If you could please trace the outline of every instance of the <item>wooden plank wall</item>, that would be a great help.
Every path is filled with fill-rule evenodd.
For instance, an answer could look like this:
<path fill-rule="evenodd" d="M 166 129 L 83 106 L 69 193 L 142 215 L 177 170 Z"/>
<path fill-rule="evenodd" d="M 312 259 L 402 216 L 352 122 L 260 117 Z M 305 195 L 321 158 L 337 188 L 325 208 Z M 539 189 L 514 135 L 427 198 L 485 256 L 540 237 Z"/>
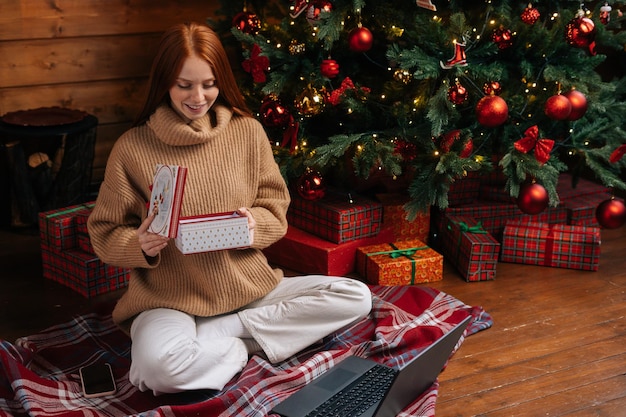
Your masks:
<path fill-rule="evenodd" d="M 214 15 L 220 4 L 217 0 L 1 0 L 0 8 L 0 115 L 19 110 L 56 106 L 82 110 L 99 118 L 92 182 L 97 185 L 102 179 L 107 158 L 114 142 L 130 125 L 131 120 L 139 110 L 151 63 L 159 37 L 164 29 L 173 24 L 192 20 L 203 22 Z"/>

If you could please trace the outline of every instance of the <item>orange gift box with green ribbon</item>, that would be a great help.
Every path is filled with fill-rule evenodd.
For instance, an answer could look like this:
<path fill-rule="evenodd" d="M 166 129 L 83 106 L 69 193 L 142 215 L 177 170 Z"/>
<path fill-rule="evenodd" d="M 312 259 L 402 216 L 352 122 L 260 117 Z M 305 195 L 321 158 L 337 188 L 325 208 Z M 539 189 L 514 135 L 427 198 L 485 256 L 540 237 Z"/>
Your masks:
<path fill-rule="evenodd" d="M 371 284 L 384 285 L 411 285 L 443 280 L 443 256 L 418 239 L 411 239 L 388 243 L 372 245 L 358 248 L 356 260 L 357 272 Z"/>

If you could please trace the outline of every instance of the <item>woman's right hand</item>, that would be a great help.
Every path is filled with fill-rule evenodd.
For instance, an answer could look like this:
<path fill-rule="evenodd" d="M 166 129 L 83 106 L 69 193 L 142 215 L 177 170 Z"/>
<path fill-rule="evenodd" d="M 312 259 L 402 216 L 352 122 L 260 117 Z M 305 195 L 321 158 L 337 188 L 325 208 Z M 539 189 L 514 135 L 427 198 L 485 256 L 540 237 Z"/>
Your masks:
<path fill-rule="evenodd" d="M 153 257 L 157 256 L 160 252 L 162 250 L 167 246 L 169 238 L 147 231 L 155 216 L 154 212 L 145 219 L 137 230 L 137 236 L 142 250 L 146 256 Z"/>

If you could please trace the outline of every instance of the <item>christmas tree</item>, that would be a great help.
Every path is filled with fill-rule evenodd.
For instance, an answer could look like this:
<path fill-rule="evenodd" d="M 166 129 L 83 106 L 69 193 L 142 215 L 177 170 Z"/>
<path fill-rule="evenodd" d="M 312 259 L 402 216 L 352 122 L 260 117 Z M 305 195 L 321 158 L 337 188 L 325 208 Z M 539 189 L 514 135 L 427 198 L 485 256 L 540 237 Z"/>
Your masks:
<path fill-rule="evenodd" d="M 551 207 L 560 203 L 556 187 L 559 174 L 569 172 L 574 179 L 585 172 L 613 190 L 626 190 L 622 176 L 626 165 L 626 79 L 617 71 L 598 71 L 609 57 L 619 57 L 626 42 L 619 2 L 538 1 L 533 3 L 517 1 L 344 0 L 246 1 L 233 0 L 222 3 L 217 20 L 208 23 L 222 33 L 227 45 L 236 48 L 242 71 L 241 84 L 246 99 L 265 127 L 275 150 L 275 157 L 287 182 L 293 184 L 307 178 L 338 186 L 359 187 L 359 191 L 400 190 L 410 198 L 406 207 L 409 217 L 432 206 L 447 208 L 450 186 L 470 176 L 501 175 L 506 192 L 517 198 L 527 183 L 541 184 Z"/>

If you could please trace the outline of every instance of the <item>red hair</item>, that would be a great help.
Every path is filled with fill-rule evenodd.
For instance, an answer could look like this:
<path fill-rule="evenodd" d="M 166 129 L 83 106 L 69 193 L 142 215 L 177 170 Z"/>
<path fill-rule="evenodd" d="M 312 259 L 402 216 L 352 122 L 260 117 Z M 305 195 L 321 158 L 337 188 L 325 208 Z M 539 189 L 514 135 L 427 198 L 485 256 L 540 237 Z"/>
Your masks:
<path fill-rule="evenodd" d="M 207 26 L 192 22 L 176 25 L 168 29 L 161 38 L 158 50 L 153 62 L 148 83 L 148 91 L 142 109 L 134 121 L 133 126 L 137 126 L 146 122 L 154 111 L 163 103 L 169 103 L 169 89 L 175 84 L 184 62 L 187 58 L 195 55 L 205 60 L 211 67 L 215 76 L 219 90 L 219 95 L 217 101 L 231 108 L 235 114 L 242 116 L 252 116 L 252 115 L 237 84 L 227 55 L 218 35 Z"/>

